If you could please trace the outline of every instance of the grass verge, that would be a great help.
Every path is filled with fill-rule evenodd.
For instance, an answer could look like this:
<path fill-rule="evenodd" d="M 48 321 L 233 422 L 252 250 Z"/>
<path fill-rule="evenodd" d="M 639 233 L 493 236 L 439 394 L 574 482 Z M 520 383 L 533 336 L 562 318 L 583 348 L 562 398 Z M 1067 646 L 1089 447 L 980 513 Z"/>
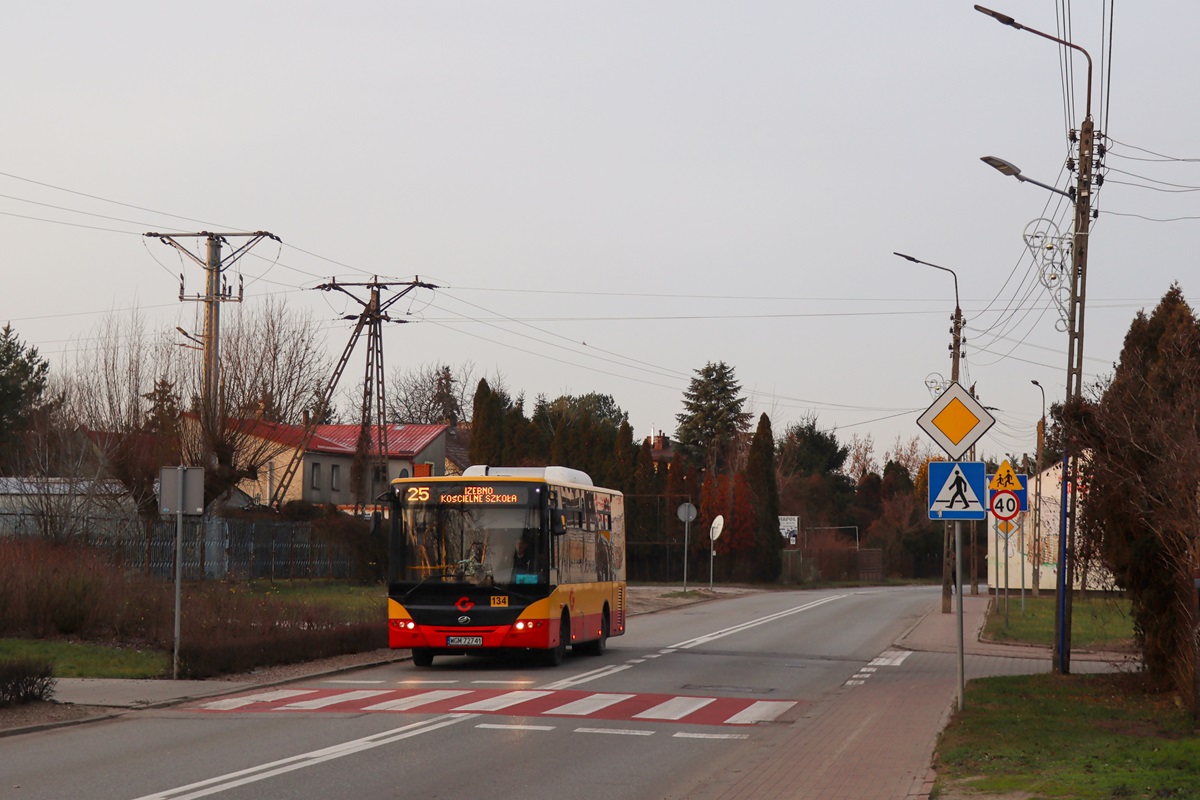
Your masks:
<path fill-rule="evenodd" d="M 358 615 L 373 615 L 382 621 L 386 618 L 387 591 L 383 584 L 360 584 L 321 580 L 296 579 L 292 580 L 277 580 L 273 582 L 258 580 L 248 582 L 245 586 L 250 594 L 289 605 L 320 607 L 330 612 L 351 617 Z"/>
<path fill-rule="evenodd" d="M 156 678 L 169 674 L 171 666 L 171 655 L 150 650 L 139 650 L 134 648 L 81 643 L 62 640 L 32 639 L 0 639 L 0 659 L 37 659 L 53 663 L 55 678 Z"/>
<path fill-rule="evenodd" d="M 1072 648 L 1125 651 L 1130 648 L 1133 635 L 1133 624 L 1128 600 L 1123 597 L 1074 597 L 1072 605 L 1071 640 Z M 1000 642 L 1025 643 L 1051 646 L 1053 641 L 1055 609 L 1055 598 L 1052 592 L 1035 598 L 1026 595 L 1023 613 L 1019 596 L 1010 593 L 1006 626 L 1003 595 L 993 599 L 984 630 L 984 639 Z"/>
<path fill-rule="evenodd" d="M 938 774 L 936 798 L 998 795 L 1085 800 L 1119 798 L 1200 798 L 1200 741 L 1185 709 L 1179 705 L 1174 694 L 1153 691 L 1138 673 L 1096 675 L 1054 675 L 1010 676 L 973 680 L 966 686 L 965 711 L 954 716 L 940 738 L 935 764 Z"/>

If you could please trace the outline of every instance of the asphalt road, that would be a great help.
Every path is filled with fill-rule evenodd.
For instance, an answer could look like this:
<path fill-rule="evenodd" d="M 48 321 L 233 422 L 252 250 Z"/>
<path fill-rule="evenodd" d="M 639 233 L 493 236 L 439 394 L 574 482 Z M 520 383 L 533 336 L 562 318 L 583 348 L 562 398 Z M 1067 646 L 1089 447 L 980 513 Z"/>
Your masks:
<path fill-rule="evenodd" d="M 462 657 L 440 657 L 429 670 L 405 662 L 156 711 L 144 711 L 100 723 L 21 736 L 0 743 L 0 796 L 35 800 L 85 796 L 93 800 L 221 798 L 518 798 L 536 800 L 577 796 L 616 798 L 690 797 L 719 776 L 762 758 L 794 722 L 818 705 L 842 702 L 865 666 L 875 660 L 937 600 L 937 587 L 757 593 L 632 618 L 629 634 L 612 640 L 604 656 L 572 655 L 556 670 L 530 662 Z"/>

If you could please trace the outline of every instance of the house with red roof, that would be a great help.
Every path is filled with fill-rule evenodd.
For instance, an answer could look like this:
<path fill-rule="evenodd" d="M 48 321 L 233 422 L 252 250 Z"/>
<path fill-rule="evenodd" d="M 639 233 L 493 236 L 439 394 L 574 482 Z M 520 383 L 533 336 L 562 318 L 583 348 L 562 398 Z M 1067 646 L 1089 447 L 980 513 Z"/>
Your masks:
<path fill-rule="evenodd" d="M 304 450 L 301 464 L 282 501 L 302 500 L 313 503 L 352 507 L 356 498 L 351 476 L 361 427 L 357 425 L 318 425 Z M 387 490 L 391 480 L 400 477 L 445 475 L 448 424 L 388 424 L 386 428 L 387 467 L 386 476 L 378 465 L 377 425 L 369 427 L 371 466 L 363 482 L 370 481 L 363 496 L 369 502 Z M 257 479 L 244 481 L 239 488 L 267 503 L 301 444 L 304 427 L 255 420 L 249 435 L 267 440 L 277 445 L 278 453 L 259 469 Z"/>

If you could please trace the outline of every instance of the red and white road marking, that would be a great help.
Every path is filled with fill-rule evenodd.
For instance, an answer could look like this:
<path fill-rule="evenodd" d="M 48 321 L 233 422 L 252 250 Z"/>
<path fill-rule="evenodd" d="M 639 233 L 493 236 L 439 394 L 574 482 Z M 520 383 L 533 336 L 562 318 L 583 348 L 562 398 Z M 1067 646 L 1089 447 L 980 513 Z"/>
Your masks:
<path fill-rule="evenodd" d="M 288 712 L 479 713 L 529 717 L 563 717 L 614 720 L 656 721 L 708 725 L 750 725 L 773 721 L 797 705 L 797 701 L 759 700 L 740 698 L 645 694 L 592 693 L 577 690 L 411 689 L 372 690 L 306 689 L 261 692 L 195 704 L 189 710 L 214 713 L 247 712 Z"/>

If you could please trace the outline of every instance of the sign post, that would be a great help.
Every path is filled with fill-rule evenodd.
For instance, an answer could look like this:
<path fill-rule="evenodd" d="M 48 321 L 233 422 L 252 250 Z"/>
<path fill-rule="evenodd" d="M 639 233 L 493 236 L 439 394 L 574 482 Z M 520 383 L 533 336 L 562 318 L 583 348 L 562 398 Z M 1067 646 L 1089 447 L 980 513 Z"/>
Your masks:
<path fill-rule="evenodd" d="M 686 595 L 687 589 L 687 576 L 689 549 L 689 537 L 690 523 L 696 519 L 697 513 L 697 508 L 688 501 L 678 507 L 677 512 L 678 518 L 685 523 L 685 545 L 683 557 L 683 591 Z"/>
<path fill-rule="evenodd" d="M 1015 491 L 1007 489 L 993 492 L 991 500 L 991 513 L 999 520 L 1000 524 L 1009 523 L 1020 514 L 1021 504 Z M 1004 593 L 1005 627 L 1009 625 L 1009 565 L 1010 559 L 1009 544 L 1011 527 L 1008 527 L 1004 532 L 1005 545 L 1004 550 L 1005 580 Z M 997 540 L 997 557 L 999 557 L 999 534 Z M 1000 478 L 1002 472 L 998 472 L 995 478 Z M 997 560 L 997 581 L 999 563 Z"/>
<path fill-rule="evenodd" d="M 995 422 L 995 418 L 965 389 L 954 380 L 918 420 L 918 425 L 954 460 L 961 458 Z M 962 575 L 962 544 L 961 519 L 986 519 L 986 511 L 979 503 L 982 514 L 965 517 L 945 516 L 945 511 L 953 511 L 954 499 L 958 493 L 952 490 L 948 506 L 939 517 L 933 515 L 935 503 L 931 497 L 930 512 L 933 519 L 954 519 L 955 582 L 957 595 L 958 709 L 964 710 L 965 684 Z M 930 462 L 931 495 L 933 482 L 933 464 L 939 462 Z M 975 495 L 977 500 L 984 495 L 982 490 Z M 962 489 L 956 481 L 953 488 Z M 942 611 L 949 611 L 945 604 Z M 965 478 L 960 472 L 959 479 Z"/>
<path fill-rule="evenodd" d="M 710 592 L 713 588 L 713 558 L 715 554 L 715 542 L 720 535 L 723 529 L 724 520 L 722 515 L 718 515 L 713 521 L 710 528 Z"/>
<path fill-rule="evenodd" d="M 160 472 L 159 487 L 160 513 L 167 515 L 174 513 L 176 517 L 174 622 L 173 679 L 179 679 L 179 657 L 181 633 L 181 600 L 183 515 L 202 515 L 204 508 L 204 468 L 179 466 L 175 467 L 161 467 Z"/>

